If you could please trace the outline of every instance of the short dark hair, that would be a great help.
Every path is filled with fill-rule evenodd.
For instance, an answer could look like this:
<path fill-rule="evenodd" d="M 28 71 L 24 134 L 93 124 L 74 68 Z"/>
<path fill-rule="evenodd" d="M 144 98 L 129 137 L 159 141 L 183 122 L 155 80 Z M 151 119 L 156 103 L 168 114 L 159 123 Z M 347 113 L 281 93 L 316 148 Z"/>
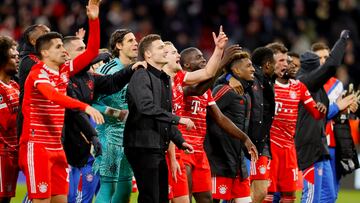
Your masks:
<path fill-rule="evenodd" d="M 42 58 L 41 53 L 42 49 L 43 50 L 49 49 L 52 44 L 51 45 L 51 40 L 54 39 L 60 38 L 62 41 L 62 37 L 63 38 L 61 34 L 56 32 L 49 32 L 39 37 L 36 41 L 35 47 L 35 51 L 38 56 L 40 59 Z"/>
<path fill-rule="evenodd" d="M 311 47 L 311 51 L 315 52 L 320 50 L 327 49 L 325 50 L 330 50 L 329 48 L 325 43 L 321 42 L 316 42 L 318 43 L 314 43 Z"/>
<path fill-rule="evenodd" d="M 32 46 L 31 42 L 30 42 L 32 35 L 36 32 L 38 28 L 40 28 L 44 26 L 47 27 L 43 24 L 33 24 L 26 28 L 23 34 L 23 42 L 28 45 Z"/>
<path fill-rule="evenodd" d="M 241 52 L 238 52 L 234 54 L 230 57 L 230 59 L 226 65 L 225 63 L 225 71 L 228 72 L 232 72 L 231 69 L 231 67 L 235 64 L 239 62 L 243 59 L 250 59 L 250 54 L 248 52 L 244 51 L 239 51 Z"/>
<path fill-rule="evenodd" d="M 149 34 L 141 39 L 139 43 L 138 54 L 138 59 L 141 60 L 145 60 L 145 53 L 149 48 L 152 42 L 157 40 L 161 40 L 161 39 L 160 35 L 154 34 Z"/>
<path fill-rule="evenodd" d="M 288 52 L 288 56 L 298 58 L 300 58 L 300 55 L 298 53 L 292 52 Z"/>
<path fill-rule="evenodd" d="M 262 66 L 268 62 L 270 61 L 274 61 L 274 54 L 272 50 L 272 49 L 265 47 L 258 47 L 260 48 L 256 48 L 253 52 L 251 58 L 252 63 L 257 66 Z"/>
<path fill-rule="evenodd" d="M 266 46 L 266 47 L 271 49 L 272 50 L 274 54 L 282 53 L 284 54 L 288 52 L 288 50 L 285 46 L 284 44 L 278 42 L 274 42 L 272 43 L 271 43 L 267 45 Z"/>
<path fill-rule="evenodd" d="M 131 33 L 131 30 L 129 29 L 117 29 L 111 34 L 110 41 L 110 48 L 111 54 L 115 57 L 119 57 L 119 50 L 116 46 L 117 43 L 122 43 L 126 34 Z"/>
<path fill-rule="evenodd" d="M 75 36 L 65 36 L 62 40 L 64 45 L 65 45 L 72 42 L 72 41 L 77 40 L 81 40 L 79 37 Z"/>
<path fill-rule="evenodd" d="M 193 52 L 197 50 L 197 48 L 195 47 L 190 47 L 188 48 L 187 48 L 181 51 L 180 56 L 181 56 L 180 58 L 180 62 L 181 66 L 185 66 L 183 65 L 188 62 L 188 56 L 193 53 Z"/>
<path fill-rule="evenodd" d="M 12 47 L 17 45 L 16 41 L 11 38 L 7 36 L 0 36 L 0 67 L 2 67 L 7 64 L 10 58 L 9 51 Z"/>

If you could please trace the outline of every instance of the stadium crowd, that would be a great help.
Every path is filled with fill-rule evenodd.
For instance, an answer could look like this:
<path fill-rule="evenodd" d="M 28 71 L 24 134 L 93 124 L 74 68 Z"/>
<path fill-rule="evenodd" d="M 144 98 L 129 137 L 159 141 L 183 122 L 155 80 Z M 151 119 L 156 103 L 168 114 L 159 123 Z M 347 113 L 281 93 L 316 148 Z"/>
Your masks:
<path fill-rule="evenodd" d="M 204 1 L 104 1 L 97 0 L 79 1 L 55 0 L 49 1 L 5 0 L 0 9 L 0 202 L 9 202 L 15 194 L 16 182 L 20 169 L 26 176 L 27 194 L 23 202 L 91 202 L 95 196 L 95 202 L 129 202 L 134 177 L 139 191 L 138 202 L 170 202 L 188 203 L 194 198 L 197 202 L 296 202 L 296 190 L 302 190 L 301 202 L 336 202 L 341 178 L 360 167 L 354 141 L 359 135 L 359 63 L 355 59 L 360 53 L 356 15 L 360 15 L 358 5 L 352 0 L 326 1 L 226 1 L 209 4 Z M 331 13 L 339 14 L 335 19 Z"/>

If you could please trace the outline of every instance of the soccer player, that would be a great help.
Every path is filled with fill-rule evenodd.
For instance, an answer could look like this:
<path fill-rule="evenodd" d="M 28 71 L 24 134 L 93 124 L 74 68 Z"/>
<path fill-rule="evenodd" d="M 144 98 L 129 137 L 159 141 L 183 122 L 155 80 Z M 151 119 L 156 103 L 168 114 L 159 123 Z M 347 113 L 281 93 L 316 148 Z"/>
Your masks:
<path fill-rule="evenodd" d="M 0 36 L 0 112 L 1 116 L 0 123 L 0 192 L 0 202 L 9 203 L 11 198 L 15 196 L 16 183 L 19 171 L 18 160 L 18 139 L 16 135 L 16 120 L 19 104 L 19 87 L 17 83 L 10 79 L 18 72 L 19 54 L 16 48 L 18 44 L 12 39 L 5 36 Z"/>
<path fill-rule="evenodd" d="M 99 176 L 94 174 L 92 171 L 92 163 L 94 162 L 94 158 L 90 153 L 90 142 L 93 143 L 97 156 L 101 154 L 101 145 L 97 137 L 97 133 L 89 118 L 85 113 L 75 110 L 67 109 L 65 114 L 64 147 L 68 162 L 71 166 L 70 177 L 70 185 L 69 202 L 75 202 L 75 196 L 78 185 L 80 174 L 82 174 L 82 190 L 80 199 L 85 202 L 91 202 L 99 183 Z M 101 94 L 110 95 L 122 90 L 124 86 L 128 83 L 134 71 L 133 69 L 129 67 L 120 70 L 110 75 L 102 75 L 91 73 L 89 71 L 90 65 L 69 79 L 70 81 L 67 91 L 68 95 L 88 104 L 92 103 L 94 99 L 94 95 Z M 82 39 L 75 36 L 64 37 L 63 44 L 72 60 L 85 51 L 85 45 Z M 94 64 L 98 61 L 109 59 L 110 55 L 109 53 L 100 53 L 90 64 Z"/>
<path fill-rule="evenodd" d="M 225 133 L 209 116 L 207 122 L 208 132 L 205 141 L 205 147 L 211 168 L 212 176 L 212 194 L 215 202 L 220 202 L 221 199 L 239 203 L 251 202 L 250 191 L 250 180 L 246 166 L 245 157 L 243 150 L 243 145 L 239 140 L 228 136 L 224 136 Z M 243 51 L 232 54 L 229 61 L 225 66 L 226 73 L 219 79 L 216 86 L 213 91 L 214 99 L 222 112 L 240 129 L 246 133 L 249 126 L 251 104 L 251 100 L 248 92 L 251 88 L 255 70 L 250 60 L 250 55 L 246 52 Z"/>
<path fill-rule="evenodd" d="M 324 84 L 324 88 L 328 96 L 329 100 L 329 110 L 327 114 L 326 132 L 328 147 L 329 147 L 330 161 L 332 172 L 333 174 L 334 186 L 336 198 L 338 193 L 340 179 L 342 175 L 337 165 L 338 164 L 336 156 L 336 150 L 335 152 L 336 144 L 334 134 L 334 125 L 335 123 L 333 119 L 342 111 L 353 105 L 357 105 L 355 95 L 350 95 L 342 99 L 342 94 L 344 90 L 343 83 L 334 77 L 332 77 Z M 324 43 L 319 42 L 312 45 L 311 50 L 319 56 L 320 60 L 320 65 L 323 65 L 329 56 L 330 50 L 328 46 Z M 356 109 L 352 109 L 352 111 L 356 112 Z M 338 156 L 341 154 L 338 150 Z"/>
<path fill-rule="evenodd" d="M 125 203 L 129 202 L 132 186 L 132 181 L 133 173 L 130 165 L 124 153 L 123 140 L 123 136 L 125 125 L 124 117 L 127 116 L 128 108 L 126 100 L 127 85 L 122 90 L 110 95 L 100 94 L 92 105 L 103 114 L 106 122 L 104 124 L 97 126 L 100 141 L 103 147 L 103 155 L 96 157 L 93 167 L 95 173 L 100 174 L 100 189 L 95 202 L 116 202 Z M 113 32 L 110 39 L 110 51 L 115 58 L 97 69 L 95 73 L 105 75 L 111 75 L 122 70 L 130 64 L 136 62 L 138 51 L 138 43 L 133 33 L 128 29 L 121 29 Z"/>
<path fill-rule="evenodd" d="M 61 139 L 65 108 L 78 109 L 84 111 L 92 117 L 96 123 L 101 123 L 104 121 L 102 115 L 90 106 L 77 100 L 70 98 L 65 95 L 68 82 L 70 76 L 78 72 L 90 63 L 92 59 L 96 57 L 99 47 L 100 34 L 98 17 L 99 11 L 99 1 L 94 0 L 90 0 L 87 7 L 87 14 L 89 19 L 90 29 L 88 49 L 82 54 L 72 61 L 65 62 L 67 58 L 67 54 L 63 46 L 61 34 L 55 33 L 48 33 L 38 38 L 35 45 L 36 51 L 40 60 L 35 66 L 33 66 L 25 83 L 25 90 L 23 106 L 24 124 L 22 134 L 20 141 L 19 164 L 26 177 L 29 198 L 35 202 L 67 202 L 68 184 L 68 166 L 62 146 Z"/>
<path fill-rule="evenodd" d="M 195 121 L 197 128 L 187 131 L 180 126 L 181 131 L 186 141 L 193 145 L 195 153 L 191 154 L 184 154 L 182 158 L 186 167 L 190 197 L 191 200 L 193 194 L 197 202 L 212 202 L 211 188 L 211 173 L 209 163 L 203 146 L 206 133 L 206 116 L 208 111 L 210 117 L 226 132 L 231 136 L 241 140 L 244 144 L 254 161 L 257 161 L 257 152 L 255 147 L 247 135 L 240 130 L 236 125 L 219 110 L 212 96 L 211 90 L 209 88 L 203 95 L 197 96 L 186 96 L 184 99 L 184 107 L 183 116 Z M 182 67 L 187 71 L 191 72 L 205 68 L 206 61 L 201 52 L 201 51 L 194 47 L 190 47 L 182 51 L 180 61 Z"/>
<path fill-rule="evenodd" d="M 295 137 L 296 148 L 299 168 L 303 171 L 303 184 L 304 185 L 301 202 L 335 202 L 336 197 L 333 181 L 333 176 L 329 160 L 329 156 L 328 147 L 326 142 L 325 129 L 325 125 L 326 119 L 316 120 L 311 116 L 309 112 L 305 110 L 304 106 L 300 104 L 298 115 L 299 113 Z M 347 40 L 349 37 L 349 31 L 344 30 L 335 44 L 328 58 L 323 65 L 320 65 L 319 57 L 314 53 L 308 51 L 300 55 L 301 68 L 297 74 L 297 78 L 306 85 L 313 99 L 324 104 L 328 107 L 329 101 L 323 86 L 335 73 L 337 68 L 340 64 L 344 54 Z"/>
<path fill-rule="evenodd" d="M 253 85 L 250 91 L 251 103 L 252 102 L 249 129 L 249 137 L 255 145 L 259 153 L 259 160 L 256 162 L 251 162 L 250 170 L 251 192 L 251 197 L 253 202 L 262 202 L 267 193 L 269 174 L 269 162 L 270 154 L 269 143 L 270 129 L 275 108 L 273 84 L 272 78 L 274 73 L 274 68 L 275 64 L 274 55 L 271 49 L 264 47 L 259 47 L 252 52 L 251 60 L 255 69 L 255 77 Z"/>
<path fill-rule="evenodd" d="M 321 119 L 325 117 L 326 107 L 320 103 L 315 103 L 305 85 L 297 80 L 289 79 L 295 77 L 295 75 L 289 72 L 294 73 L 294 66 L 291 64 L 291 69 L 289 69 L 290 66 L 285 67 L 285 72 L 282 71 L 284 66 L 275 66 L 275 72 L 279 73 L 283 76 L 277 76 L 274 87 L 275 91 L 275 113 L 270 132 L 270 146 L 272 158 L 270 165 L 270 185 L 268 189 L 269 193 L 265 199 L 265 202 L 273 202 L 273 195 L 276 191 L 281 193 L 281 198 L 280 202 L 295 202 L 296 197 L 295 194 L 298 175 L 298 171 L 296 153 L 294 142 L 294 137 L 298 113 L 298 107 L 299 103 L 303 104 L 315 119 Z M 283 44 L 277 43 L 270 46 L 275 54 L 282 51 L 287 49 Z M 280 71 L 276 69 L 281 69 Z"/>
<path fill-rule="evenodd" d="M 190 88 L 189 85 L 193 85 L 211 78 L 215 75 L 219 68 L 225 45 L 227 44 L 228 38 L 222 30 L 222 25 L 219 31 L 219 35 L 217 36 L 213 34 L 214 43 L 216 45 L 212 56 L 209 60 L 205 68 L 192 72 L 187 72 L 183 71 L 180 62 L 180 56 L 177 50 L 171 42 L 165 42 L 165 46 L 166 58 L 169 62 L 162 68 L 172 79 L 173 112 L 179 116 L 183 116 L 184 106 L 184 95 L 187 91 L 183 89 Z M 171 142 L 170 144 L 168 152 L 169 178 L 170 198 L 174 202 L 188 202 L 189 200 L 188 184 L 185 167 L 181 158 L 182 151 L 178 150 L 175 151 L 175 145 Z M 201 92 L 197 94 L 202 94 L 205 92 Z M 196 87 L 190 87 L 196 89 Z M 178 170 L 180 174 L 177 174 Z"/>
<path fill-rule="evenodd" d="M 38 61 L 35 51 L 35 44 L 37 39 L 42 35 L 50 32 L 50 29 L 46 26 L 42 24 L 36 24 L 28 27 L 24 32 L 23 36 L 24 40 L 24 44 L 20 48 L 21 52 L 20 50 L 19 77 L 20 92 L 19 99 L 19 109 L 17 119 L 17 136 L 20 137 L 23 123 L 22 104 L 24 92 L 24 87 L 26 79 L 31 69 Z"/>
<path fill-rule="evenodd" d="M 124 136 L 124 141 L 125 153 L 134 173 L 136 179 L 139 192 L 138 202 L 142 203 L 155 202 L 168 202 L 168 187 L 167 166 L 165 158 L 165 152 L 168 148 L 169 142 L 173 141 L 180 149 L 184 149 L 193 152 L 192 146 L 185 142 L 175 125 L 179 124 L 186 125 L 187 130 L 194 127 L 194 123 L 189 119 L 177 116 L 172 114 L 171 87 L 171 83 L 170 76 L 161 70 L 167 62 L 166 58 L 165 45 L 159 35 L 151 34 L 143 38 L 139 44 L 139 54 L 140 60 L 144 59 L 147 63 L 147 69 L 140 69 L 136 71 L 129 82 L 127 95 L 129 110 L 129 115 L 125 125 Z"/>

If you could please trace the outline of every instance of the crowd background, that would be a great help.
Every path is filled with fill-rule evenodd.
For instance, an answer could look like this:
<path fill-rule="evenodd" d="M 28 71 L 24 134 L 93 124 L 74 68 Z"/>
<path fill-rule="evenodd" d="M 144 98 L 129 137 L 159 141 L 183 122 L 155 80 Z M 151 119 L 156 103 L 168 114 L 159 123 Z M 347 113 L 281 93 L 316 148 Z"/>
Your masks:
<path fill-rule="evenodd" d="M 223 25 L 231 43 L 237 43 L 250 50 L 273 41 L 281 41 L 294 52 L 301 53 L 309 49 L 312 43 L 320 40 L 329 43 L 330 47 L 334 43 L 342 29 L 350 29 L 352 41 L 348 45 L 343 65 L 338 74 L 340 79 L 346 85 L 352 82 L 358 88 L 360 81 L 360 60 L 355 60 L 360 57 L 360 38 L 359 34 L 360 20 L 360 4 L 360 0 L 227 0 L 215 1 L 195 0 L 103 0 L 101 10 L 101 47 L 107 47 L 109 36 L 117 28 L 129 28 L 133 30 L 138 40 L 150 33 L 158 33 L 162 35 L 163 39 L 172 41 L 179 50 L 189 46 L 199 47 L 206 54 L 211 54 L 213 46 L 211 32 L 217 30 L 219 25 Z M 87 19 L 85 13 L 85 6 L 88 0 L 0 0 L 0 35 L 8 35 L 17 40 L 21 40 L 20 38 L 24 29 L 31 24 L 38 23 L 46 24 L 52 30 L 57 31 L 65 35 L 73 35 L 81 27 L 87 28 Z"/>

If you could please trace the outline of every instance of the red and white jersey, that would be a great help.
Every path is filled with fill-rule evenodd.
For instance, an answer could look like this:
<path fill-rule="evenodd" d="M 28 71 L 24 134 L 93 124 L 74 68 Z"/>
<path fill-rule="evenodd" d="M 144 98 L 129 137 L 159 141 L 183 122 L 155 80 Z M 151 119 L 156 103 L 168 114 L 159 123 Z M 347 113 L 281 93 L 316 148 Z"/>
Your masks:
<path fill-rule="evenodd" d="M 173 113 L 180 117 L 184 114 L 182 113 L 184 110 L 184 95 L 183 88 L 185 85 L 185 83 L 184 83 L 187 72 L 183 71 L 178 71 L 174 78 L 173 77 L 172 90 L 172 99 L 173 109 Z"/>
<path fill-rule="evenodd" d="M 24 117 L 24 121 L 22 135 L 19 143 L 25 143 L 29 141 L 44 144 L 47 148 L 58 149 L 62 149 L 61 138 L 64 119 L 65 108 L 47 99 L 36 87 L 39 83 L 47 83 L 53 86 L 59 94 L 65 95 L 69 79 L 70 73 L 73 70 L 72 61 L 68 61 L 59 67 L 59 71 L 51 69 L 41 62 L 33 66 L 25 83 L 24 92 L 24 99 L 22 109 Z"/>
<path fill-rule="evenodd" d="M 190 144 L 194 147 L 195 152 L 204 152 L 203 145 L 206 133 L 206 119 L 207 107 L 216 104 L 212 96 L 211 90 L 209 89 L 201 96 L 192 96 L 184 97 L 185 105 L 183 113 L 183 117 L 189 118 L 194 122 L 196 129 L 191 129 L 190 131 L 186 130 L 186 126 L 182 125 L 179 126 L 179 130 L 180 130 L 186 142 Z"/>
<path fill-rule="evenodd" d="M 18 110 L 19 102 L 19 86 L 16 82 L 12 80 L 7 84 L 0 80 L 0 113 L 1 117 L 0 122 L 0 155 L 6 152 L 10 152 L 17 151 L 18 140 L 16 133 L 16 118 Z"/>
<path fill-rule="evenodd" d="M 272 124 L 270 132 L 270 141 L 279 146 L 280 147 L 291 147 L 295 144 L 293 138 L 294 138 L 297 120 L 298 114 L 298 106 L 301 101 L 307 110 L 313 111 L 317 111 L 318 114 L 320 114 L 316 108 L 315 110 L 315 105 L 316 105 L 307 88 L 303 83 L 297 80 L 290 79 L 288 84 L 282 84 L 276 81 L 274 86 L 275 94 L 275 113 Z M 309 112 L 312 114 L 315 112 Z"/>

